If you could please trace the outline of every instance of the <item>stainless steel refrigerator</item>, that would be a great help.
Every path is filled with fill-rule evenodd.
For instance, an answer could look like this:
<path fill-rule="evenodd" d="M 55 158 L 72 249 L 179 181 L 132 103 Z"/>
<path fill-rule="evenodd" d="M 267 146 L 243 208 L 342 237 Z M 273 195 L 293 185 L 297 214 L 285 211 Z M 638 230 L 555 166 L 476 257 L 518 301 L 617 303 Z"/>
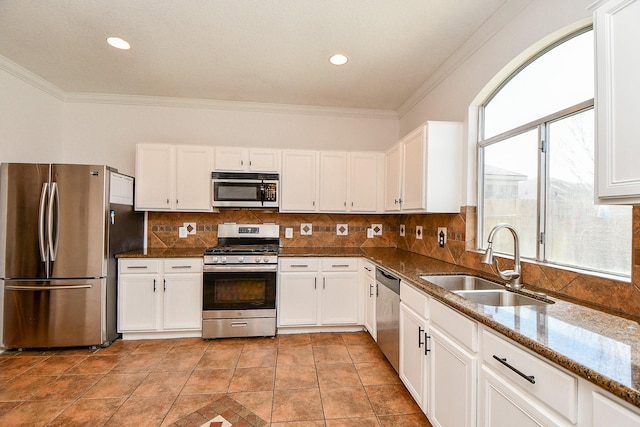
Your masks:
<path fill-rule="evenodd" d="M 1 345 L 6 348 L 27 348 L 107 345 L 117 337 L 117 265 L 114 254 L 139 248 L 143 246 L 144 225 L 143 213 L 135 212 L 124 193 L 131 192 L 132 199 L 133 178 L 118 174 L 115 169 L 98 165 L 33 164 L 5 163 L 0 166 L 0 320 Z"/>

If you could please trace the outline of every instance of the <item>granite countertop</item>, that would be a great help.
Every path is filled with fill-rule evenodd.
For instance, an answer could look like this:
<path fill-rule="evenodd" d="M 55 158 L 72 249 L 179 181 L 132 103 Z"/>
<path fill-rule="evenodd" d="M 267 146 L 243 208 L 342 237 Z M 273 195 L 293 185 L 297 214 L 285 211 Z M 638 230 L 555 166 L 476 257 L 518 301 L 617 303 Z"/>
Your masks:
<path fill-rule="evenodd" d="M 279 252 L 280 257 L 364 257 L 399 276 L 405 281 L 440 301 L 506 336 L 551 361 L 603 388 L 633 405 L 640 407 L 640 326 L 637 322 L 579 305 L 553 297 L 554 304 L 532 306 L 496 307 L 477 304 L 420 278 L 421 275 L 438 274 L 472 274 L 495 280 L 474 270 L 399 249 L 389 248 L 322 247 L 316 248 L 302 247 L 298 248 L 286 247 Z M 117 256 L 121 258 L 156 257 L 197 257 L 203 255 L 204 248 L 182 249 L 154 249 L 130 252 Z"/>

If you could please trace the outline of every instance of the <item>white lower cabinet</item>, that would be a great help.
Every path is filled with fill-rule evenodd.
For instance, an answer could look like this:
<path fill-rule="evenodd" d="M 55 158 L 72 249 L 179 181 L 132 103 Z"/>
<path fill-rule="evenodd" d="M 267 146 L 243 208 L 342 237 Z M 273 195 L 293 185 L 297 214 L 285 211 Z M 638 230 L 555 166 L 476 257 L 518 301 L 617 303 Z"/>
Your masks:
<path fill-rule="evenodd" d="M 414 399 L 426 414 L 428 411 L 427 386 L 428 374 L 428 356 L 426 344 L 427 338 L 427 320 L 413 311 L 404 302 L 400 302 L 400 349 L 399 376 Z"/>
<path fill-rule="evenodd" d="M 578 422 L 578 379 L 558 368 L 490 331 L 483 328 L 482 335 L 482 369 L 480 383 L 480 420 L 479 427 L 509 426 L 513 425 L 524 426 L 556 426 L 573 425 Z"/>
<path fill-rule="evenodd" d="M 636 407 L 632 408 L 627 403 L 618 403 L 611 398 L 605 396 L 603 392 L 597 391 L 593 391 L 591 396 L 592 398 L 592 405 L 593 427 L 600 427 L 614 426 L 619 427 L 635 427 L 640 426 L 640 409 Z"/>
<path fill-rule="evenodd" d="M 201 336 L 202 306 L 202 258 L 172 258 L 170 259 L 120 259 L 118 266 L 118 332 L 123 333 L 123 339 L 173 337 L 186 337 Z"/>
<path fill-rule="evenodd" d="M 376 310 L 377 288 L 375 277 L 375 265 L 363 258 L 361 261 L 360 275 L 362 284 L 363 308 L 363 324 L 374 340 L 377 340 L 376 321 Z"/>
<path fill-rule="evenodd" d="M 281 258 L 279 268 L 278 310 L 277 308 L 278 327 L 299 326 L 306 326 L 310 327 L 340 325 L 357 325 L 360 301 L 358 274 L 358 258 L 306 258 Z"/>

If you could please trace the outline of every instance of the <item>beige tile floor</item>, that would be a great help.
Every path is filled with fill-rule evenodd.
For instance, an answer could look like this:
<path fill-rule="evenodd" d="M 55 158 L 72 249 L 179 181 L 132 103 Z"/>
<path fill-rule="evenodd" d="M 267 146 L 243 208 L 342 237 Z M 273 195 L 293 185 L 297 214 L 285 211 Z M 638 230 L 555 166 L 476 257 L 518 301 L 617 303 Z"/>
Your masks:
<path fill-rule="evenodd" d="M 117 341 L 109 347 L 91 353 L 88 349 L 10 352 L 0 353 L 0 426 L 165 426 L 227 394 L 273 426 L 319 426 L 334 427 L 403 426 L 431 426 L 367 332 L 282 335 L 278 337 L 216 340 L 187 339 L 132 341 Z"/>

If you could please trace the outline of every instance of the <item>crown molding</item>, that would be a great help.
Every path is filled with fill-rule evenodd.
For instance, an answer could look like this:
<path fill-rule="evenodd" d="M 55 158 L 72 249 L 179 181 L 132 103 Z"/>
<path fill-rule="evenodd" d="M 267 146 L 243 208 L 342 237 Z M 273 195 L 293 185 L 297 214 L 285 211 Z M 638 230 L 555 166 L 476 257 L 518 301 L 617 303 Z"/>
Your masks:
<path fill-rule="evenodd" d="M 66 96 L 64 91 L 42 78 L 23 67 L 11 61 L 7 58 L 0 55 L 0 69 L 44 92 L 64 102 Z"/>
<path fill-rule="evenodd" d="M 80 93 L 67 92 L 65 100 L 68 102 L 149 106 L 207 109 L 252 112 L 312 115 L 358 118 L 368 118 L 398 120 L 398 113 L 394 110 L 364 109 L 312 106 L 288 104 L 262 103 L 188 98 L 128 95 Z"/>

